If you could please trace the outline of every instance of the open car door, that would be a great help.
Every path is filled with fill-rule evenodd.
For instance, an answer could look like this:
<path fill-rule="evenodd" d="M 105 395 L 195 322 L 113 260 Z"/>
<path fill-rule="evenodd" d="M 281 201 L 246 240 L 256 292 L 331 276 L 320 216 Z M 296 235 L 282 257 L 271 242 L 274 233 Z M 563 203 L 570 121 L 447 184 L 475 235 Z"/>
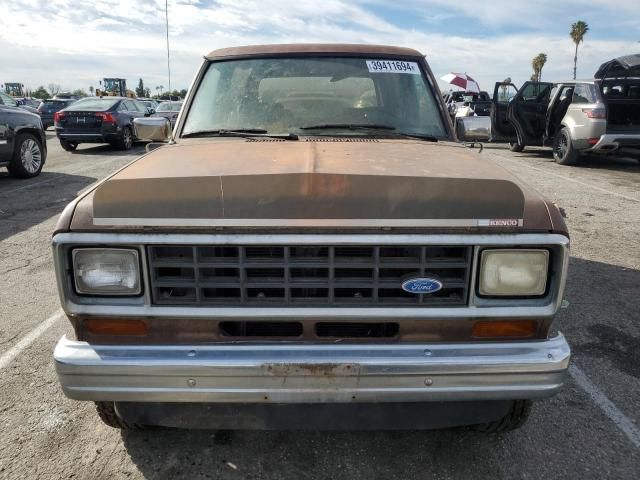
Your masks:
<path fill-rule="evenodd" d="M 490 114 L 491 120 L 491 141 L 497 141 L 516 142 L 517 138 L 515 129 L 512 123 L 508 121 L 507 114 L 510 102 L 516 94 L 518 90 L 516 86 L 512 83 L 496 82 L 494 89 Z"/>
<path fill-rule="evenodd" d="M 515 128 L 519 145 L 543 145 L 543 139 L 545 135 L 547 122 L 547 112 L 551 97 L 552 83 L 527 81 L 520 89 L 510 102 L 507 113 L 507 119 Z"/>

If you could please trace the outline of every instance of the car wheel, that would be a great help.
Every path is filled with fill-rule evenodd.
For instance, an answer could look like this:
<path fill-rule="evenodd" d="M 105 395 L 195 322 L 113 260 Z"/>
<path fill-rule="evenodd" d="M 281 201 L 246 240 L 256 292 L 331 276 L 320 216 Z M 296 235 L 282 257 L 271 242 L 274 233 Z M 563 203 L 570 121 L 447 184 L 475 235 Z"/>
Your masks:
<path fill-rule="evenodd" d="M 515 152 L 521 152 L 524 150 L 525 146 L 524 144 L 521 144 L 517 142 L 511 142 L 510 141 L 509 146 L 510 151 Z"/>
<path fill-rule="evenodd" d="M 553 157 L 556 162 L 561 165 L 573 165 L 577 163 L 579 159 L 579 153 L 574 149 L 569 130 L 566 128 L 562 128 L 555 137 L 553 149 Z"/>
<path fill-rule="evenodd" d="M 31 178 L 37 176 L 42 169 L 45 159 L 45 155 L 41 144 L 37 137 L 32 134 L 26 133 L 18 135 L 15 142 L 13 156 L 7 168 L 12 176 L 20 178 Z"/>
<path fill-rule="evenodd" d="M 136 424 L 130 424 L 126 422 L 117 414 L 114 402 L 95 402 L 97 412 L 102 422 L 111 427 L 123 430 L 142 430 L 146 427 Z"/>
<path fill-rule="evenodd" d="M 532 400 L 517 400 L 513 402 L 509 411 L 502 419 L 474 426 L 477 431 L 488 433 L 496 433 L 514 430 L 525 424 L 530 414 L 532 406 Z"/>
<path fill-rule="evenodd" d="M 74 151 L 78 148 L 78 143 L 76 142 L 71 142 L 64 140 L 60 140 L 60 144 L 62 148 L 66 151 Z"/>
<path fill-rule="evenodd" d="M 121 137 L 118 143 L 118 147 L 122 150 L 130 150 L 133 146 L 134 141 L 132 129 L 128 126 L 125 126 L 122 130 Z"/>

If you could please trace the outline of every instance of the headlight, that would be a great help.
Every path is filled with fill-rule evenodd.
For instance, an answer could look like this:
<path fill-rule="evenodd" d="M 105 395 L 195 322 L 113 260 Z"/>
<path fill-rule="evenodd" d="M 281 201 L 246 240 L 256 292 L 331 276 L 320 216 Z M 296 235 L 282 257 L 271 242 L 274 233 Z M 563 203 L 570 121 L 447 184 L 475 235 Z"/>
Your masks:
<path fill-rule="evenodd" d="M 76 290 L 78 294 L 103 295 L 139 295 L 141 290 L 138 254 L 138 250 L 126 249 L 81 248 L 73 250 L 73 267 Z"/>
<path fill-rule="evenodd" d="M 542 296 L 546 290 L 549 258 L 549 252 L 545 250 L 522 249 L 518 250 L 498 249 L 494 250 L 483 250 L 481 254 L 479 290 L 479 294 L 485 296 Z"/>

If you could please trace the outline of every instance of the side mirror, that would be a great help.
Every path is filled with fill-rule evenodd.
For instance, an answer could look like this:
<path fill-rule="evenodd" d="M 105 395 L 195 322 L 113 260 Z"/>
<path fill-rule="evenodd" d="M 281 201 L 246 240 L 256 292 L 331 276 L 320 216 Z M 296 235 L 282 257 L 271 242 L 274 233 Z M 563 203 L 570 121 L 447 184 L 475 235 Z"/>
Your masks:
<path fill-rule="evenodd" d="M 456 118 L 456 134 L 459 141 L 470 143 L 486 142 L 490 139 L 491 133 L 491 119 L 487 116 L 470 116 L 468 117 L 460 117 Z"/>
<path fill-rule="evenodd" d="M 169 120 L 163 117 L 144 117 L 140 118 L 135 118 L 133 122 L 136 133 L 136 137 L 142 140 L 148 140 L 156 142 L 167 142 L 171 139 L 172 133 L 171 126 Z"/>
<path fill-rule="evenodd" d="M 152 115 L 156 112 L 155 111 L 153 108 L 147 107 L 145 109 L 145 116 L 147 117 Z"/>

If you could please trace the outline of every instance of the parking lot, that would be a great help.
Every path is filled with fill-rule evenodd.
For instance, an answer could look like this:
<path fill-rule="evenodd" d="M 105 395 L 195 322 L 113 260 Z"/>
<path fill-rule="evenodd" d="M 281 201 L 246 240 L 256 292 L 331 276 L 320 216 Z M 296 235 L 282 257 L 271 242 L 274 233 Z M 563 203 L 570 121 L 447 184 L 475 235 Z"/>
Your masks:
<path fill-rule="evenodd" d="M 548 150 L 529 148 L 522 153 L 512 153 L 503 146 L 486 146 L 481 154 L 494 160 L 561 206 L 572 236 L 572 254 L 566 299 L 569 303 L 559 314 L 555 326 L 567 336 L 573 351 L 571 381 L 559 395 L 535 406 L 529 423 L 512 434 L 490 435 L 461 430 L 422 432 L 339 433 L 321 432 L 235 432 L 221 436 L 209 431 L 158 430 L 121 433 L 100 423 L 92 403 L 80 403 L 65 399 L 58 386 L 51 355 L 57 338 L 73 331 L 60 310 L 49 244 L 58 214 L 77 193 L 135 158 L 145 149 L 141 145 L 123 154 L 106 146 L 81 145 L 76 153 L 64 152 L 49 130 L 49 157 L 41 176 L 20 182 L 0 172 L 0 333 L 0 409 L 3 434 L 0 438 L 0 478 L 253 478 L 258 479 L 351 478 L 386 479 L 395 478 L 638 478 L 640 470 L 640 197 L 640 163 L 628 158 L 592 159 L 577 168 L 555 165 Z"/>

